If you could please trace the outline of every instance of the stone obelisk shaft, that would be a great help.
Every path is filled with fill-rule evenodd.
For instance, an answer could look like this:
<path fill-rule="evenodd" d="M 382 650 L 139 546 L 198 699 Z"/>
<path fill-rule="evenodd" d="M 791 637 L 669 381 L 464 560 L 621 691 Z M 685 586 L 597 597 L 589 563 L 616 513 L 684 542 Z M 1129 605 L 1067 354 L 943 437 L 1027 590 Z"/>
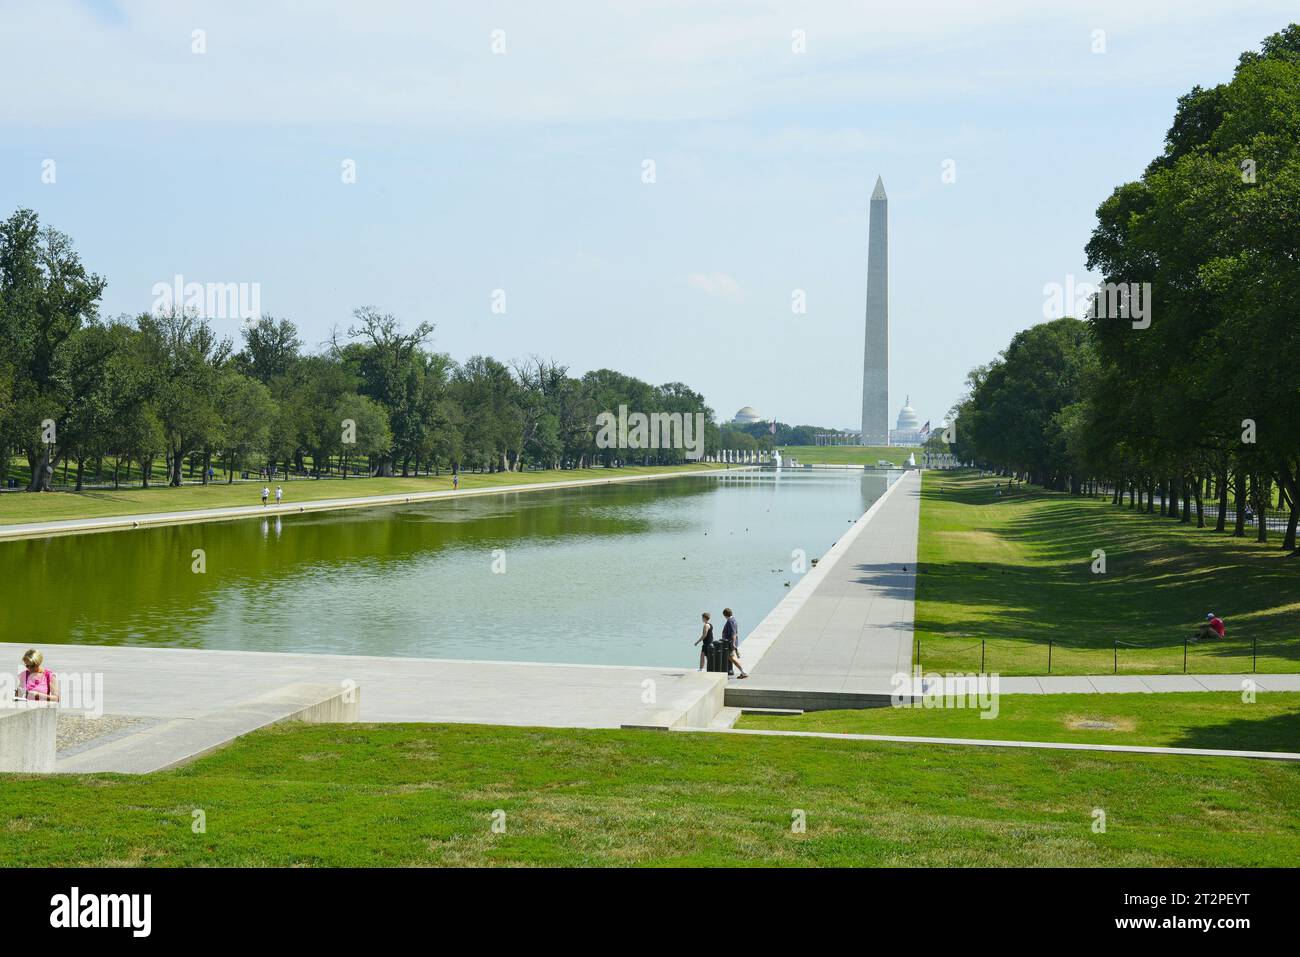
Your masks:
<path fill-rule="evenodd" d="M 870 202 L 862 410 L 862 440 L 864 445 L 884 446 L 889 444 L 888 397 L 888 203 L 882 179 L 878 177 Z"/>

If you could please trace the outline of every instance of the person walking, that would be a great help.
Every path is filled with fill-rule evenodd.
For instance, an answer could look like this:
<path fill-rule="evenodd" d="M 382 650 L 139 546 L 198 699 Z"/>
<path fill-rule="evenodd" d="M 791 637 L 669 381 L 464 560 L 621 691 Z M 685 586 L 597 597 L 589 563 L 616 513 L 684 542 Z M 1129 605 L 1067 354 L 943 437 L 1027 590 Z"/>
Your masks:
<path fill-rule="evenodd" d="M 748 674 L 744 669 L 739 657 L 738 650 L 740 639 L 738 628 L 732 609 L 724 608 L 725 621 L 722 637 L 724 644 L 724 652 L 727 657 L 729 677 L 734 675 L 733 665 L 740 670 L 737 680 L 747 678 Z"/>
<path fill-rule="evenodd" d="M 275 494 L 275 500 L 278 508 L 281 504 L 283 495 L 283 491 L 282 487 L 278 485 Z"/>
<path fill-rule="evenodd" d="M 261 502 L 264 508 L 268 505 L 268 501 L 270 492 L 268 487 L 264 486 L 261 493 Z"/>
<path fill-rule="evenodd" d="M 457 490 L 459 482 L 459 473 L 454 471 L 452 480 L 453 490 Z"/>
<path fill-rule="evenodd" d="M 707 664 L 708 657 L 712 650 L 714 641 L 713 627 L 710 620 L 711 615 L 707 612 L 703 612 L 701 616 L 703 624 L 702 635 L 692 644 L 701 644 L 700 662 L 698 671 L 704 671 Z"/>

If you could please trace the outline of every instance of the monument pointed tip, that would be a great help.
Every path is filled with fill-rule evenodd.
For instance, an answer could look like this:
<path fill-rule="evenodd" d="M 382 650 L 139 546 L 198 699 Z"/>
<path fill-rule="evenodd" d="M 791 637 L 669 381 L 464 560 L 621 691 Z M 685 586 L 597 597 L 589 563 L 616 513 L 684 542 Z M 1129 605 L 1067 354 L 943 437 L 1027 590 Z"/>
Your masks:
<path fill-rule="evenodd" d="M 871 197 L 872 200 L 883 200 L 887 199 L 886 193 L 883 184 L 883 177 L 878 175 L 877 181 Z"/>

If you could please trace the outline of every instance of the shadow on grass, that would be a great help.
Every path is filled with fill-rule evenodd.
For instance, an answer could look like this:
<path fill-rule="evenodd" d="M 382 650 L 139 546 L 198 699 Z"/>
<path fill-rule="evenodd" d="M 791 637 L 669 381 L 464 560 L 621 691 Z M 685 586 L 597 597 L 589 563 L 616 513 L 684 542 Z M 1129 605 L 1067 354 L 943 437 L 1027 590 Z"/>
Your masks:
<path fill-rule="evenodd" d="M 1300 709 L 1291 712 L 1260 719 L 1241 718 L 1207 726 L 1184 729 L 1179 737 L 1170 744 L 1176 747 L 1241 750 L 1300 751 Z"/>
<path fill-rule="evenodd" d="M 1300 663 L 1300 566 L 1274 545 L 1264 545 L 1110 505 L 1107 501 L 1033 490 L 1000 498 L 993 513 L 947 509 L 944 517 L 966 523 L 963 530 L 1011 543 L 1024 562 L 964 560 L 924 561 L 919 570 L 917 631 L 942 637 L 1023 642 L 1036 656 L 1050 639 L 1058 648 L 1106 650 L 1121 642 L 1120 660 L 1148 653 L 1175 657 L 1181 671 L 1183 641 L 1211 610 L 1227 621 L 1229 638 L 1221 644 L 1194 644 L 1188 648 L 1188 672 L 1205 672 L 1205 658 L 1225 661 L 1224 671 L 1249 671 L 1252 653 Z M 923 492 L 926 501 L 990 506 L 990 480 L 956 476 L 936 478 Z M 1105 552 L 1105 573 L 1093 574 L 1097 548 Z"/>

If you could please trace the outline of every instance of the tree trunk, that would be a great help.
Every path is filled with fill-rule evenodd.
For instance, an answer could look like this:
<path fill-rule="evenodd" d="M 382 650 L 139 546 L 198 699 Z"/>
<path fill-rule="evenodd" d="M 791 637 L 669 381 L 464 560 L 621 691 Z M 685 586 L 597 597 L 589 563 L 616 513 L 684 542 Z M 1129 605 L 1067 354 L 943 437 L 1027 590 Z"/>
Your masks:
<path fill-rule="evenodd" d="M 1244 471 L 1239 467 L 1236 472 L 1234 487 L 1235 519 L 1233 537 L 1244 537 L 1245 519 L 1244 512 L 1247 499 L 1246 478 Z"/>
<path fill-rule="evenodd" d="M 1195 506 L 1197 522 L 1195 527 L 1200 528 L 1205 528 L 1202 483 L 1202 477 L 1198 474 L 1194 479 Z"/>
<path fill-rule="evenodd" d="M 1266 520 L 1269 495 L 1269 485 L 1264 481 L 1262 476 L 1257 475 L 1252 482 L 1252 490 L 1254 494 L 1257 531 L 1256 541 L 1260 543 L 1267 543 L 1267 527 Z"/>
<path fill-rule="evenodd" d="M 1226 525 L 1226 513 L 1228 505 L 1227 466 L 1226 459 L 1220 470 L 1216 479 L 1216 489 L 1218 496 L 1218 513 L 1215 530 L 1221 533 L 1225 531 Z"/>

